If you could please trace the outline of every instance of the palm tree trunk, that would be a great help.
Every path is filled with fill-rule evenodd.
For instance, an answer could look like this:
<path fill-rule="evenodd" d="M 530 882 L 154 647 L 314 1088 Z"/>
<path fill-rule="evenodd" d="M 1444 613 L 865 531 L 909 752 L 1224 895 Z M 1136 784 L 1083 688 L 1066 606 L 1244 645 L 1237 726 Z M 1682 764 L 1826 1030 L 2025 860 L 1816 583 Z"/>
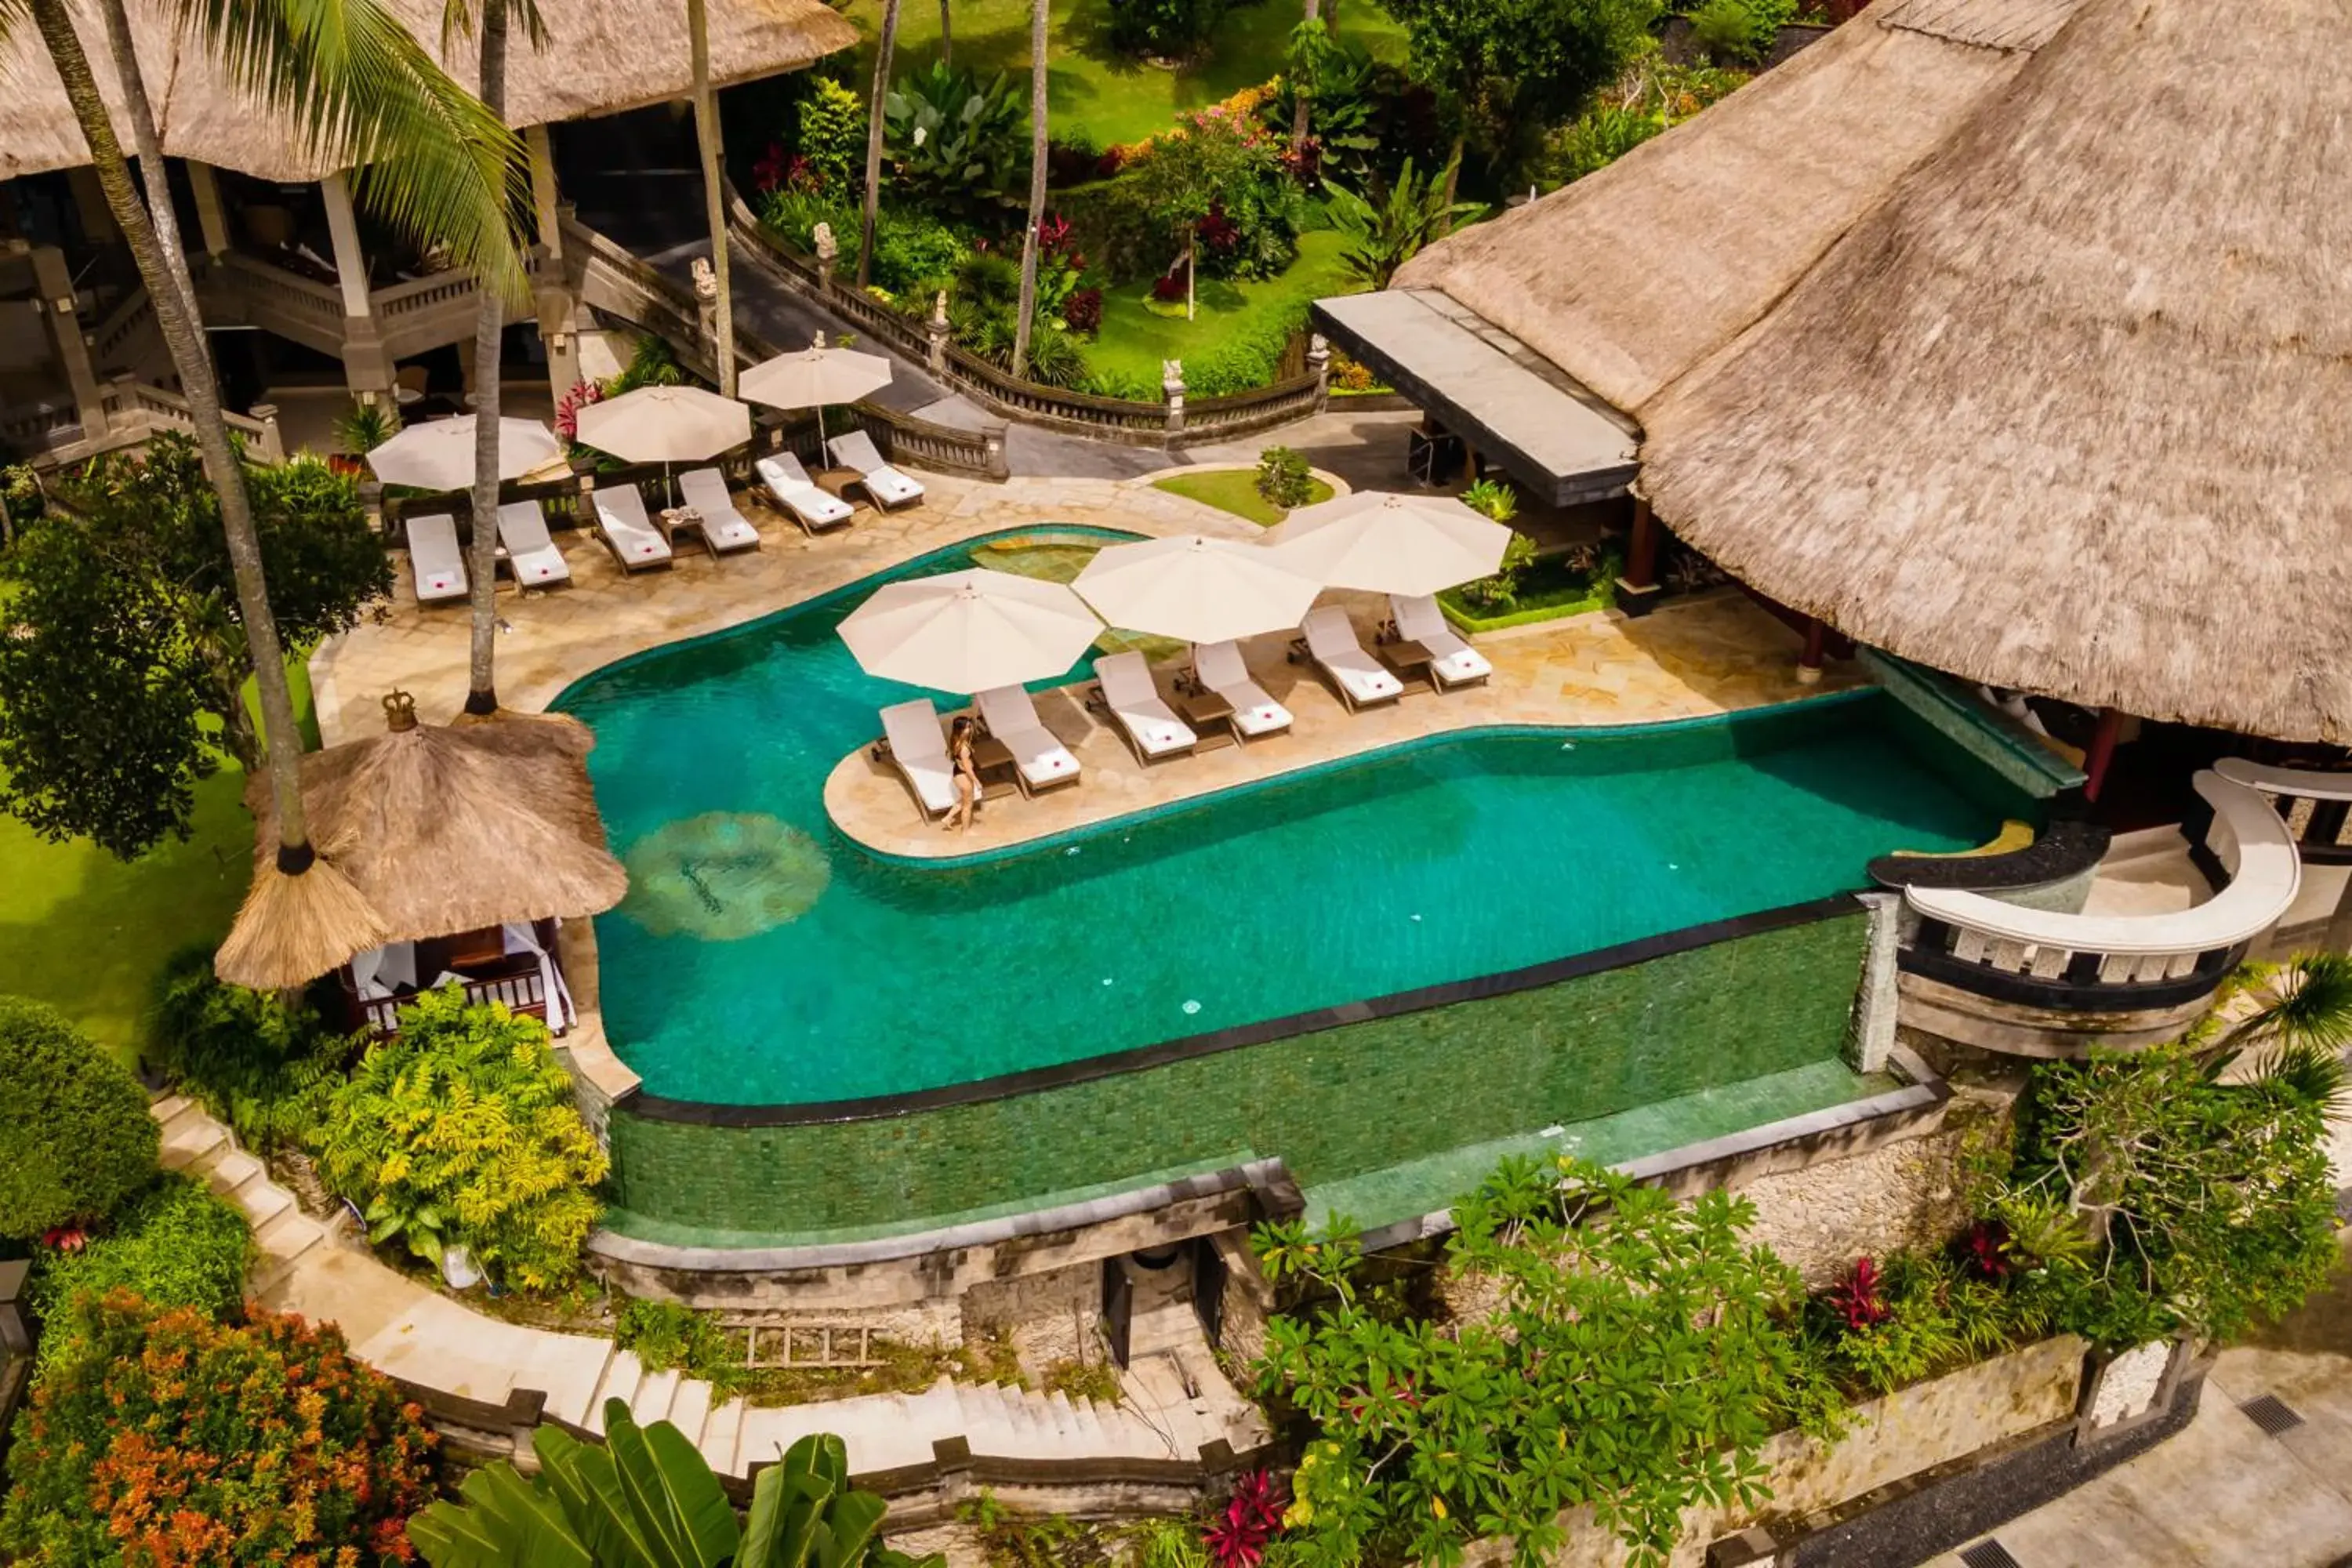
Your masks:
<path fill-rule="evenodd" d="M 719 389 L 723 396 L 734 396 L 737 377 L 724 192 L 720 173 L 721 136 L 714 91 L 709 79 L 709 35 L 706 0 L 687 0 L 692 54 L 694 108 L 710 237 L 712 265 L 717 290 L 716 328 Z"/>
<path fill-rule="evenodd" d="M 1196 222 L 1187 228 L 1185 260 L 1187 276 L 1186 284 L 1187 321 L 1195 320 L 1196 284 L 1197 280 L 1197 238 L 1198 226 Z"/>
<path fill-rule="evenodd" d="M 230 439 L 198 318 L 185 306 L 165 261 L 152 221 L 139 196 L 82 45 L 62 0 L 29 0 L 29 7 L 87 142 L 110 213 L 126 238 L 154 307 L 190 409 L 200 449 L 218 496 L 241 617 L 259 692 L 269 778 L 279 832 L 278 867 L 288 876 L 306 871 L 315 857 L 308 839 L 299 785 L 300 733 L 293 713 L 282 647 L 267 596 L 258 537 L 239 458 Z"/>
<path fill-rule="evenodd" d="M 865 192 L 856 281 L 861 289 L 870 284 L 878 204 L 878 193 L 885 124 L 885 100 L 887 93 L 900 11 L 900 0 L 884 0 L 883 16 L 870 95 L 868 138 L 865 173 Z"/>
<path fill-rule="evenodd" d="M 469 688 L 464 709 L 469 714 L 485 716 L 498 712 L 495 679 L 497 510 L 499 491 L 499 452 L 504 299 L 488 279 L 479 279 L 474 359 L 475 472 L 470 508 L 471 530 Z M 503 118 L 509 17 L 505 0 L 486 0 L 481 15 L 479 98 L 491 112 Z"/>
<path fill-rule="evenodd" d="M 952 46 L 950 0 L 940 0 L 940 58 L 942 65 L 952 67 Z"/>
<path fill-rule="evenodd" d="M 1016 379 L 1025 375 L 1035 310 L 1040 254 L 1040 230 L 1045 211 L 1048 163 L 1048 109 L 1047 29 L 1048 0 L 1031 0 L 1032 86 L 1032 167 L 1012 371 Z"/>
<path fill-rule="evenodd" d="M 1291 138 L 1291 151 L 1295 156 L 1302 151 L 1310 131 L 1308 84 L 1303 80 L 1293 82 L 1295 110 Z M 1319 0 L 1305 0 L 1303 20 L 1308 23 L 1317 22 L 1319 13 Z"/>
<path fill-rule="evenodd" d="M 152 105 L 146 92 L 123 0 L 104 0 L 100 6 L 111 56 L 125 98 L 140 173 L 159 247 L 173 287 L 179 290 L 184 310 L 194 320 L 200 314 L 181 236 Z"/>

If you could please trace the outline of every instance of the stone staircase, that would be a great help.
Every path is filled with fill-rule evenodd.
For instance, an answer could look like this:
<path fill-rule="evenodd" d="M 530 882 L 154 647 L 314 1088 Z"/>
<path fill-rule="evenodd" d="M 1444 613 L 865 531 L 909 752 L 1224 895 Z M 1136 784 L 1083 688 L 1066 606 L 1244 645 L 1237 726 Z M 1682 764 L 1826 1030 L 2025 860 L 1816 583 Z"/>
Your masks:
<path fill-rule="evenodd" d="M 199 1104 L 174 1095 L 154 1101 L 166 1167 L 195 1175 L 246 1213 L 262 1256 L 247 1289 L 265 1307 L 340 1325 L 355 1355 L 379 1371 L 450 1394 L 497 1405 L 515 1388 L 542 1391 L 547 1415 L 601 1433 L 606 1399 L 623 1398 L 640 1425 L 667 1419 L 695 1442 L 719 1472 L 742 1476 L 752 1463 L 777 1458 L 800 1436 L 830 1431 L 844 1438 L 853 1470 L 861 1474 L 930 1462 L 935 1442 L 962 1436 L 973 1455 L 1036 1461 L 1115 1458 L 1193 1459 L 1203 1444 L 1222 1438 L 1242 1450 L 1265 1440 L 1261 1417 L 1220 1374 L 1186 1302 L 1180 1319 L 1155 1310 L 1115 1405 L 1003 1384 L 958 1384 L 945 1378 L 919 1394 L 867 1395 L 782 1407 L 755 1407 L 676 1371 L 648 1372 L 635 1354 L 601 1337 L 551 1331 L 491 1319 L 392 1269 L 344 1238 L 345 1219 L 323 1223 L 301 1214 L 291 1194 Z"/>

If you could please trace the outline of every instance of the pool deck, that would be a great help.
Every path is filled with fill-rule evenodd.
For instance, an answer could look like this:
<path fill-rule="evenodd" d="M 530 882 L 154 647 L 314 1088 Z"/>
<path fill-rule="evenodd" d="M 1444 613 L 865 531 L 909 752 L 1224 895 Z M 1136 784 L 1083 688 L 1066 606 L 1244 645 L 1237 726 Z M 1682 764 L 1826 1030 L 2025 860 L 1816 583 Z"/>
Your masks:
<path fill-rule="evenodd" d="M 1778 621 L 1736 592 L 1718 592 L 1668 605 L 1640 620 L 1600 611 L 1481 637 L 1475 644 L 1495 667 L 1486 684 L 1440 694 L 1415 679 L 1400 701 L 1349 714 L 1309 664 L 1288 662 L 1286 632 L 1253 638 L 1244 649 L 1254 677 L 1295 716 L 1289 733 L 1145 765 L 1137 760 L 1110 718 L 1087 709 L 1087 680 L 1036 695 L 1039 719 L 1079 760 L 1081 782 L 1033 797 L 1009 792 L 985 802 L 968 832 L 951 832 L 922 819 L 898 773 L 864 747 L 841 760 L 828 778 L 824 800 L 835 827 L 870 852 L 906 859 L 948 859 L 1000 851 L 1433 735 L 1498 726 L 1609 727 L 1706 718 L 1859 685 L 1859 666 L 1832 666 L 1814 686 L 1794 679 L 1799 640 Z M 1341 595 L 1367 647 L 1387 606 L 1372 595 Z M 1169 695 L 1171 671 L 1156 671 L 1163 697 Z"/>

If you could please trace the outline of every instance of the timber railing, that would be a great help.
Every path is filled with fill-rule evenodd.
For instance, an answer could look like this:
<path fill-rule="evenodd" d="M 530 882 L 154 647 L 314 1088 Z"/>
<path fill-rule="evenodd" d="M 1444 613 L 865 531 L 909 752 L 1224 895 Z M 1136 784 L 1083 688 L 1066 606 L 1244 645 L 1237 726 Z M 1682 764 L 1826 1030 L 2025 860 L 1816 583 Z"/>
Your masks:
<path fill-rule="evenodd" d="M 912 318 L 855 287 L 836 284 L 829 262 L 799 255 L 761 223 L 731 187 L 728 194 L 729 228 L 739 251 L 775 279 L 875 336 L 995 414 L 1053 429 L 1125 444 L 1169 447 L 1237 437 L 1320 412 L 1328 405 L 1328 363 L 1320 353 L 1309 350 L 1294 355 L 1305 368 L 1265 387 L 1188 402 L 1180 383 L 1160 402 L 1104 397 L 1023 380 L 950 341 L 942 322 Z"/>

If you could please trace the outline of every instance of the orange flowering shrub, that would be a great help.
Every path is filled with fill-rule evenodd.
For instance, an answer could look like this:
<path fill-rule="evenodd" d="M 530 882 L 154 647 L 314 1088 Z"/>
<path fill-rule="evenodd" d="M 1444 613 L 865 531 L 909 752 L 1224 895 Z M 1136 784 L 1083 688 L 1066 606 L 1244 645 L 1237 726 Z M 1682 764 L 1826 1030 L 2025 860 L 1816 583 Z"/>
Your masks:
<path fill-rule="evenodd" d="M 365 1568 L 382 1560 L 413 1561 L 404 1521 L 433 1498 L 433 1437 L 388 1381 L 352 1360 L 338 1331 L 257 1310 L 243 1324 L 222 1324 L 192 1309 L 158 1311 L 120 1290 L 76 1309 L 80 1343 L 68 1360 L 45 1369 L 10 1452 L 11 1493 L 0 1516 L 0 1558 L 58 1566 L 119 1562 L 128 1568 L 198 1568 L 263 1563 L 298 1568 Z"/>

